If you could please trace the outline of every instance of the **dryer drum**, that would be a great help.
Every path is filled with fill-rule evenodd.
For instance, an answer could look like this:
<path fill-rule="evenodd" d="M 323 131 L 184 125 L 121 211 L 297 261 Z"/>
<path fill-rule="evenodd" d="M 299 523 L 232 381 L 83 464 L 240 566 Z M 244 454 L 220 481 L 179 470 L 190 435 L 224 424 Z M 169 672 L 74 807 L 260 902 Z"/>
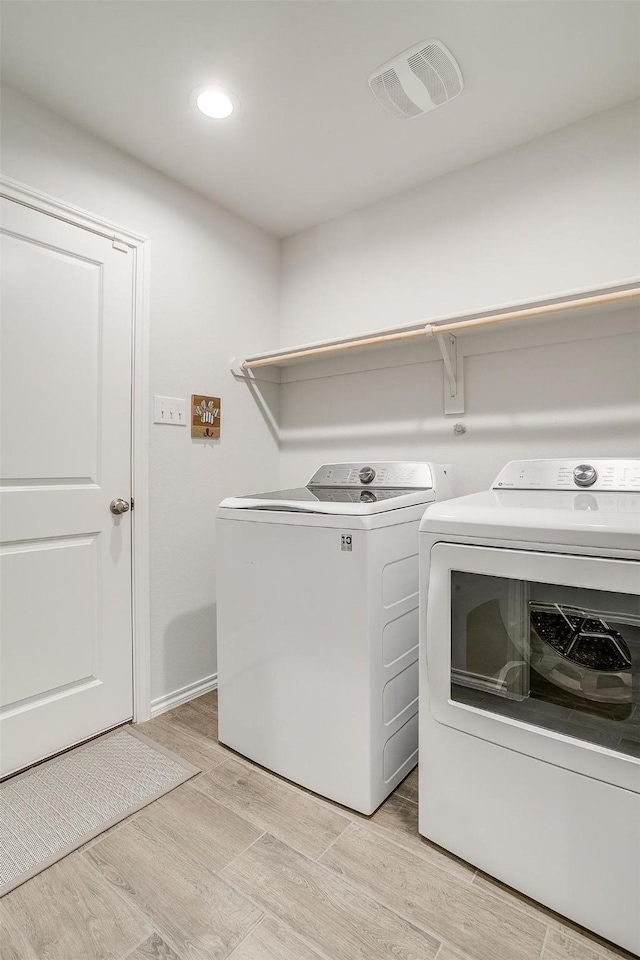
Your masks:
<path fill-rule="evenodd" d="M 618 702 L 630 699 L 632 659 L 628 645 L 620 632 L 610 626 L 604 618 L 594 611 L 587 611 L 559 604 L 530 602 L 531 665 L 550 681 L 575 695 L 598 701 Z"/>

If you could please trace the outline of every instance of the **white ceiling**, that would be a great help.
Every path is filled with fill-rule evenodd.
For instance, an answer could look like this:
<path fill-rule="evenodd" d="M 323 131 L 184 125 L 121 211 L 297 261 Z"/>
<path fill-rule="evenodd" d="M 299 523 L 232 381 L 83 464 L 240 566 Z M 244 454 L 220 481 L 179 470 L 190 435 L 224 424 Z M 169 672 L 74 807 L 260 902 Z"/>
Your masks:
<path fill-rule="evenodd" d="M 640 2 L 576 0 L 319 0 L 94 0 L 88 3 L 71 0 L 4 0 L 3 17 L 3 79 L 59 113 L 280 237 L 385 197 L 640 95 Z M 461 97 L 414 120 L 398 120 L 386 114 L 369 92 L 367 76 L 376 67 L 411 45 L 432 37 L 444 41 L 459 62 L 466 85 Z M 225 122 L 206 120 L 188 103 L 191 89 L 214 80 L 234 91 L 241 103 L 240 112 Z"/>

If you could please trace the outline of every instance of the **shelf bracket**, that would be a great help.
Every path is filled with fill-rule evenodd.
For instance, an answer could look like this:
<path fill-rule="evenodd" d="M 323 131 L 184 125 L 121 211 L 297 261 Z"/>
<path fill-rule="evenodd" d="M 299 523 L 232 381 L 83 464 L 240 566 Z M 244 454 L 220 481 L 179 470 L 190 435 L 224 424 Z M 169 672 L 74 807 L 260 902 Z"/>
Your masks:
<path fill-rule="evenodd" d="M 464 413 L 464 371 L 462 354 L 458 350 L 457 338 L 450 333 L 444 334 L 437 334 L 437 326 L 428 323 L 423 330 L 427 337 L 433 337 L 437 342 L 444 364 L 444 414 L 459 414 Z"/>

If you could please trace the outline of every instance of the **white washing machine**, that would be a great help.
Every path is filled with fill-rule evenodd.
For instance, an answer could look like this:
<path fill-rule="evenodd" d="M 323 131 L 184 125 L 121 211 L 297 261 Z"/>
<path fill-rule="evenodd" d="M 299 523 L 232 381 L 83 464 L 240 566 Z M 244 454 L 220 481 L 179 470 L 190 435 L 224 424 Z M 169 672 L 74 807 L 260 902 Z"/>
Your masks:
<path fill-rule="evenodd" d="M 640 460 L 546 460 L 512 462 L 500 473 L 491 490 L 428 507 L 420 528 L 420 702 L 419 830 L 425 836 L 507 884 L 625 948 L 640 954 Z"/>
<path fill-rule="evenodd" d="M 320 466 L 306 487 L 223 500 L 217 513 L 217 549 L 219 740 L 252 760 L 294 782 L 350 808 L 369 815 L 416 765 L 418 740 L 418 527 L 426 504 L 450 493 L 449 468 L 426 463 L 389 462 L 368 464 L 342 463 Z"/>

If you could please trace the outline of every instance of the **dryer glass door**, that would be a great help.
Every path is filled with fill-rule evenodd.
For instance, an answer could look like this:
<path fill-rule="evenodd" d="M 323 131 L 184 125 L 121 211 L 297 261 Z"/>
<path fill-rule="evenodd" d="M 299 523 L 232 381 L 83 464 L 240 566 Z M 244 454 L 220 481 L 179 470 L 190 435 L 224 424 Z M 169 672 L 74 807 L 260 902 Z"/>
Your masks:
<path fill-rule="evenodd" d="M 471 710 L 470 732 L 488 731 L 491 739 L 524 749 L 524 741 L 514 740 L 515 730 L 527 730 L 527 740 L 538 733 L 538 752 L 546 760 L 543 734 L 570 747 L 603 749 L 626 758 L 640 758 L 640 572 L 637 564 L 631 562 L 479 548 L 463 545 L 437 544 L 432 552 L 428 630 L 442 612 L 442 605 L 432 590 L 433 576 L 445 580 L 449 601 L 447 657 L 443 664 L 442 638 L 428 637 L 437 689 L 430 691 L 432 710 L 447 722 L 467 729 Z M 494 724 L 488 729 L 484 717 Z"/>
<path fill-rule="evenodd" d="M 457 571 L 452 571 L 451 700 L 533 724 L 634 756 L 640 755 L 640 596 Z"/>

